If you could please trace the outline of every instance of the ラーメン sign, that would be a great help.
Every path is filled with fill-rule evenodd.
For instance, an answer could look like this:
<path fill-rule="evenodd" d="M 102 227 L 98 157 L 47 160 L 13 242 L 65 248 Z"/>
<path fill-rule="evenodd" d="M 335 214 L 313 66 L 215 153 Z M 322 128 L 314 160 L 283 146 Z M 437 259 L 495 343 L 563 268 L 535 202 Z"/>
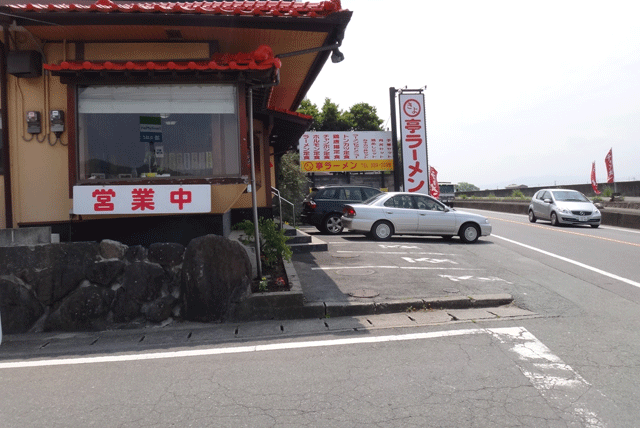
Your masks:
<path fill-rule="evenodd" d="M 391 132 L 381 131 L 366 131 L 342 132 L 318 131 L 316 132 L 307 132 L 300 138 L 299 145 L 301 170 L 305 172 L 348 172 L 371 171 L 393 171 L 393 150 Z"/>
<path fill-rule="evenodd" d="M 402 149 L 404 180 L 404 187 L 405 191 L 429 194 L 429 171 L 427 163 L 427 153 L 426 126 L 424 106 L 424 95 L 421 93 L 403 93 L 399 95 L 400 119 L 400 124 L 402 140 Z"/>

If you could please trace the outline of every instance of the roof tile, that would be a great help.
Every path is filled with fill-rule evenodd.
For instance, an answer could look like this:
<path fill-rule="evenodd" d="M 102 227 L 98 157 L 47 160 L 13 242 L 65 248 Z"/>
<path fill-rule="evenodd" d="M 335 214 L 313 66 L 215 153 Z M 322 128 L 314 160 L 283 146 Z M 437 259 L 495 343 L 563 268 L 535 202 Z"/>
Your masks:
<path fill-rule="evenodd" d="M 216 70 L 220 71 L 227 70 L 264 70 L 281 67 L 281 60 L 274 57 L 272 49 L 268 46 L 262 45 L 254 51 L 249 53 L 224 54 L 220 53 L 214 54 L 210 61 L 105 61 L 64 61 L 59 64 L 44 64 L 42 68 L 52 71 L 79 71 L 83 70 L 92 71 L 122 71 L 131 70 L 135 71 L 154 70 L 162 71 L 167 70 Z"/>
<path fill-rule="evenodd" d="M 222 15 L 269 16 L 278 17 L 282 16 L 301 17 L 323 17 L 342 10 L 340 0 L 330 0 L 315 2 L 278 1 L 229 1 L 215 2 L 207 1 L 185 2 L 159 2 L 137 3 L 116 3 L 110 0 L 98 0 L 91 5 L 74 3 L 62 4 L 40 3 L 24 3 L 7 5 L 15 11 L 44 13 L 49 12 L 91 12 L 112 13 L 116 12 L 131 13 L 188 13 Z"/>

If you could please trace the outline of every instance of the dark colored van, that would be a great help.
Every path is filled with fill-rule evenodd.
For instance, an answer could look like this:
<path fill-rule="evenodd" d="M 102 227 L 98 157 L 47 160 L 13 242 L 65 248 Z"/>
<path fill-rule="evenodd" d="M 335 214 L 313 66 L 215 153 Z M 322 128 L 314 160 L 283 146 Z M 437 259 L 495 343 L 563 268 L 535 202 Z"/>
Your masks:
<path fill-rule="evenodd" d="M 320 232 L 328 234 L 337 234 L 341 233 L 343 229 L 341 216 L 344 205 L 349 204 L 362 202 L 382 192 L 378 189 L 365 186 L 339 185 L 334 186 L 326 186 L 318 188 L 313 188 L 311 193 L 304 199 L 301 217 L 303 223 L 315 226 Z"/>

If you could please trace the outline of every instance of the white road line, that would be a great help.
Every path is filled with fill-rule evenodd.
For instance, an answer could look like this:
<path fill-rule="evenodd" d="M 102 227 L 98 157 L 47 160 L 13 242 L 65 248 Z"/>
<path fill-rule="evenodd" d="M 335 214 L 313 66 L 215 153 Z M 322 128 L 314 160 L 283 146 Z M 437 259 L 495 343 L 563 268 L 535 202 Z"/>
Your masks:
<path fill-rule="evenodd" d="M 506 328 L 467 329 L 385 336 L 344 338 L 338 339 L 267 344 L 263 345 L 216 348 L 126 355 L 55 359 L 34 361 L 0 363 L 0 369 L 8 369 L 88 364 L 138 361 L 257 352 L 365 344 L 429 339 L 469 335 L 488 334 L 495 338 L 497 343 L 505 347 L 513 362 L 536 389 L 552 406 L 562 412 L 563 419 L 570 423 L 577 423 L 582 427 L 601 428 L 605 426 L 595 413 L 585 408 L 584 398 L 587 393 L 594 393 L 590 384 L 534 336 L 523 327 Z M 607 399 L 596 390 L 598 401 Z"/>
<path fill-rule="evenodd" d="M 414 270 L 418 269 L 431 270 L 437 269 L 444 270 L 464 270 L 466 271 L 471 270 L 476 271 L 485 269 L 467 268 L 461 268 L 439 267 L 427 267 L 409 266 L 405 267 L 395 266 L 384 266 L 372 265 L 370 266 L 349 266 L 327 267 L 319 267 L 311 268 L 311 270 L 336 270 L 359 269 L 403 269 Z"/>
<path fill-rule="evenodd" d="M 640 288 L 640 283 L 634 281 L 602 270 L 585 264 L 547 251 L 522 243 L 503 237 L 496 235 L 490 235 L 496 238 L 509 242 L 540 253 L 575 265 L 594 272 L 622 282 L 626 283 L 635 287 Z"/>

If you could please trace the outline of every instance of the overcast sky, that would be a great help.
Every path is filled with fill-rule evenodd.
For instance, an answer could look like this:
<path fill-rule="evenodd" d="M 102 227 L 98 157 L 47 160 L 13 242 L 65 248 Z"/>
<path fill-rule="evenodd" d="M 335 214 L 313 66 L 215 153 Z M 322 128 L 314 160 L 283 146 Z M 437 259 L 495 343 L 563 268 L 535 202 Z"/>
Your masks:
<path fill-rule="evenodd" d="M 526 1 L 405 0 L 398 2 L 384 0 L 342 0 L 342 7 L 353 12 L 341 49 L 346 59 L 337 65 L 328 61 L 307 97 L 320 108 L 327 96 L 344 111 L 359 102 L 371 103 L 390 130 L 389 88 L 420 88 L 426 85 L 425 96 L 429 163 L 437 169 L 439 181 L 469 182 L 483 189 L 501 188 L 510 184 L 536 186 L 589 183 L 592 162 L 596 161 L 596 177 L 599 182 L 606 181 L 605 156 L 612 147 L 616 181 L 640 180 L 640 3 L 636 1 Z"/>

